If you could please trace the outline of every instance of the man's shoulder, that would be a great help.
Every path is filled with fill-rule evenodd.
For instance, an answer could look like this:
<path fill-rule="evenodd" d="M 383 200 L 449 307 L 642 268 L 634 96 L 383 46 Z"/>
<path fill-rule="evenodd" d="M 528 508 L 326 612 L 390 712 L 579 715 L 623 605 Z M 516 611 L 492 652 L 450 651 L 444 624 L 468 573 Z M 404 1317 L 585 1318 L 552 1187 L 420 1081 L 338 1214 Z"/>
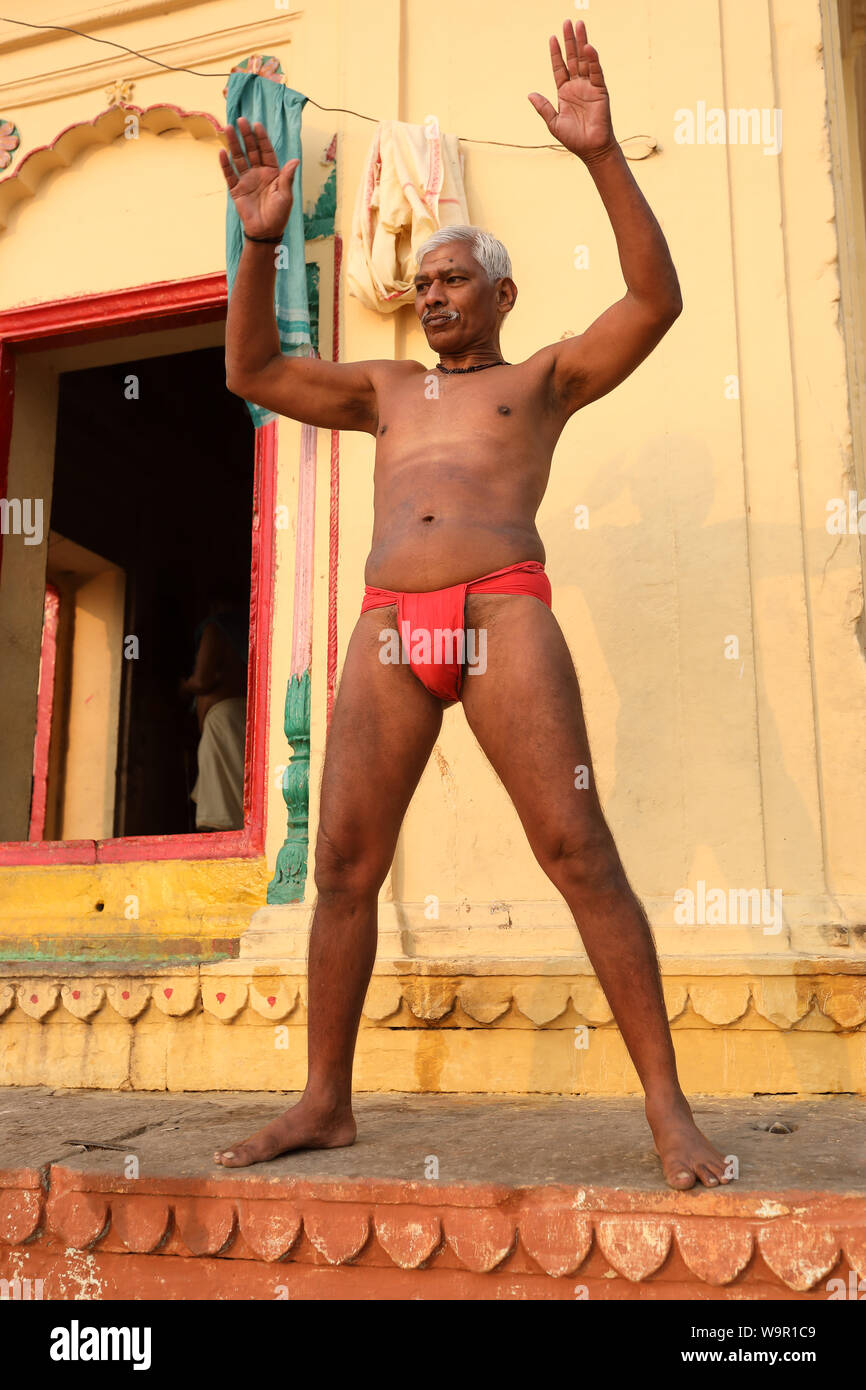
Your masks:
<path fill-rule="evenodd" d="M 538 349 L 517 365 L 532 373 L 543 375 L 554 367 L 563 345 L 561 341 L 557 343 L 547 344 Z"/>
<path fill-rule="evenodd" d="M 368 367 L 371 371 L 381 375 L 384 379 L 389 377 L 406 376 L 414 374 L 424 374 L 433 369 L 413 359 L 380 359 L 367 362 Z"/>
<path fill-rule="evenodd" d="M 365 365 L 370 382 L 377 393 L 398 387 L 416 377 L 423 377 L 435 369 L 412 359 L 380 359 L 366 362 Z"/>

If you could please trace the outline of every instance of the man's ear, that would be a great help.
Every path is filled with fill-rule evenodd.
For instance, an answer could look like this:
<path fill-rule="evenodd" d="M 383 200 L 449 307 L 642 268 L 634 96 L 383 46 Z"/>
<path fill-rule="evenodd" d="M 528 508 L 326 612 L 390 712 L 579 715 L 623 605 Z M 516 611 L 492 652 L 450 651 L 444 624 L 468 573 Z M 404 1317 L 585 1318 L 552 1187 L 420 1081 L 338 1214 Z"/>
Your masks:
<path fill-rule="evenodd" d="M 518 292 L 517 287 L 513 280 L 509 277 L 504 277 L 499 283 L 497 290 L 497 307 L 504 312 L 509 312 L 514 306 Z"/>

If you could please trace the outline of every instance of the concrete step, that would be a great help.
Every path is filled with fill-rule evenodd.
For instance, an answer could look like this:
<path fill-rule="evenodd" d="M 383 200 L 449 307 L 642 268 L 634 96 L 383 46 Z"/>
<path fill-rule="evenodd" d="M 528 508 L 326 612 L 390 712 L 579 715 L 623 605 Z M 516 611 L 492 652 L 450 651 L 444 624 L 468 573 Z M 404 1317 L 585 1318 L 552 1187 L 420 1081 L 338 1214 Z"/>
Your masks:
<path fill-rule="evenodd" d="M 0 1094 L 0 1272 L 7 1296 L 55 1299 L 569 1299 L 825 1300 L 866 1295 L 866 1104 L 857 1097 L 756 1097 L 744 1102 L 708 1097 L 693 1100 L 697 1119 L 723 1154 L 736 1161 L 739 1178 L 722 1189 L 673 1192 L 664 1184 L 639 1101 L 573 1097 L 361 1095 L 357 1098 L 358 1140 L 352 1148 L 293 1154 L 255 1168 L 231 1171 L 214 1166 L 211 1154 L 252 1132 L 296 1098 L 271 1094 L 118 1094 L 7 1087 Z"/>

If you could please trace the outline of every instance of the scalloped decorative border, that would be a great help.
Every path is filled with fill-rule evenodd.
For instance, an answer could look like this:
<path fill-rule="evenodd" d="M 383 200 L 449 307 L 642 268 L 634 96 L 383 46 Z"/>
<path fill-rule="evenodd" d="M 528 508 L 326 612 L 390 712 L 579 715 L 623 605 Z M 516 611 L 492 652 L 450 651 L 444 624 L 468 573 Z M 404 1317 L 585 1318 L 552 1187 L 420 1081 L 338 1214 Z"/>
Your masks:
<path fill-rule="evenodd" d="M 61 1169 L 59 1189 L 47 1195 L 40 1186 L 0 1188 L 0 1243 L 17 1246 L 60 1242 L 66 1252 L 75 1251 L 382 1267 L 383 1261 L 403 1270 L 458 1267 L 476 1274 L 491 1274 L 522 1253 L 553 1279 L 575 1277 L 597 1251 L 612 1271 L 635 1285 L 650 1282 L 677 1253 L 698 1283 L 720 1288 L 743 1280 L 758 1255 L 782 1296 L 812 1292 L 846 1259 L 858 1280 L 866 1279 L 866 1199 L 819 1194 L 750 1194 L 748 1198 L 722 1196 L 699 1216 L 686 1195 L 631 1193 L 594 1189 L 475 1190 L 469 1184 L 447 1189 L 401 1183 L 347 1182 L 342 1186 L 349 1199 L 335 1195 L 335 1182 L 296 1182 L 293 1191 L 262 1198 L 219 1194 L 219 1180 L 185 1181 L 183 1195 L 167 1191 L 168 1181 L 143 1183 L 137 1192 L 106 1190 L 109 1180 L 96 1178 L 92 1187 L 71 1189 L 63 1180 L 89 1181 Z"/>
<path fill-rule="evenodd" d="M 218 120 L 207 112 L 188 110 L 165 102 L 142 108 L 130 103 L 123 103 L 105 108 L 90 120 L 76 122 L 62 129 L 50 144 L 35 147 L 20 159 L 13 172 L 0 180 L 0 227 L 5 227 L 9 212 L 23 198 L 34 195 L 45 176 L 58 167 L 68 167 L 83 150 L 94 144 L 107 144 L 120 136 L 126 114 L 138 115 L 145 128 L 157 134 L 169 129 L 183 128 L 194 138 L 221 138 L 224 128 Z"/>
<path fill-rule="evenodd" d="M 151 1003 L 168 1018 L 182 1018 L 201 1010 L 228 1024 L 246 1010 L 281 1023 L 306 1001 L 306 979 L 298 975 L 272 976 L 263 984 L 256 975 L 249 979 L 166 975 L 150 981 L 119 976 L 106 983 L 66 976 L 63 980 L 32 979 L 23 972 L 18 979 L 0 982 L 0 1021 L 16 1005 L 33 1020 L 43 1021 L 59 1008 L 83 1022 L 89 1022 L 106 1003 L 123 1018 L 134 1022 Z M 612 1024 L 612 1014 L 599 984 L 591 976 L 576 979 L 526 976 L 437 977 L 407 974 L 399 976 L 373 976 L 362 1013 L 369 1024 L 387 1026 L 405 1006 L 419 1022 L 439 1023 L 458 1007 L 474 1023 L 485 1027 L 500 1024 L 513 1009 L 539 1029 L 559 1020 L 570 1004 L 586 1024 L 597 1027 Z M 667 979 L 664 984 L 668 1020 L 674 1022 L 690 1009 L 711 1026 L 724 1027 L 742 1020 L 750 1011 L 783 1031 L 792 1029 L 814 1011 L 840 1031 L 859 1031 L 866 1022 L 866 976 L 848 976 L 832 979 L 775 976 L 746 979 L 705 978 L 700 980 Z"/>

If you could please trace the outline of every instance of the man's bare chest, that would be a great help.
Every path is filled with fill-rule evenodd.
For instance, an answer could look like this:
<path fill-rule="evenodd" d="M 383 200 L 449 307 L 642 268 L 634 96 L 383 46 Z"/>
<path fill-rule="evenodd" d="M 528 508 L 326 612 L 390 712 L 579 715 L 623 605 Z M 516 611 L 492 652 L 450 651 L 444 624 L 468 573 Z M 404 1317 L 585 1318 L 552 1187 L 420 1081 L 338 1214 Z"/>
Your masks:
<path fill-rule="evenodd" d="M 432 368 L 381 392 L 379 398 L 377 445 L 403 445 L 412 439 L 426 442 L 480 439 L 506 447 L 538 437 L 539 426 L 544 429 L 544 408 L 538 391 L 514 373 L 493 375 L 483 382 L 479 377 L 449 377 Z"/>

